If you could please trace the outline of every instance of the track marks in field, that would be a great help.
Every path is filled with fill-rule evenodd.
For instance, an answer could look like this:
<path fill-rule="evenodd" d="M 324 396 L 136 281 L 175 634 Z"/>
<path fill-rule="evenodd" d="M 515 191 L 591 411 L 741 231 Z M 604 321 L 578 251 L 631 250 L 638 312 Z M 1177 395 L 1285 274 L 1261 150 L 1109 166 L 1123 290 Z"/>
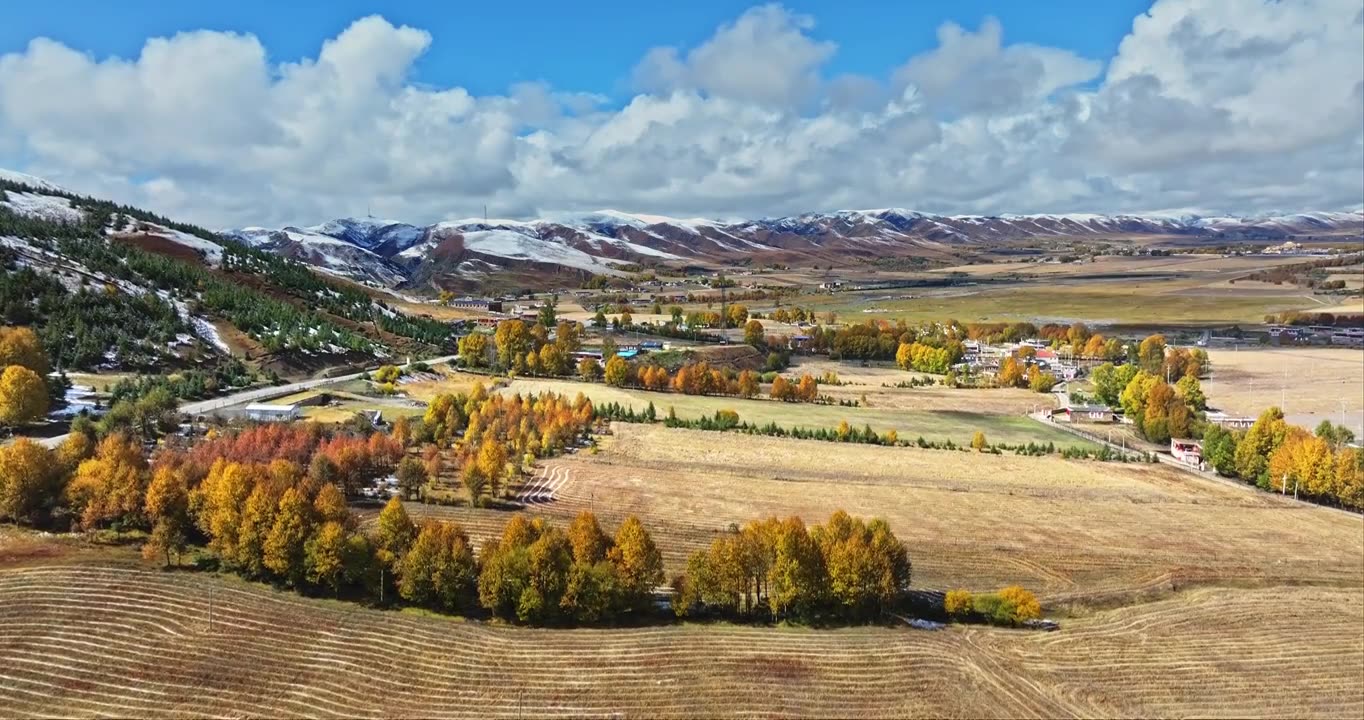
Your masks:
<path fill-rule="evenodd" d="M 562 465 L 555 464 L 541 467 L 539 472 L 517 493 L 516 500 L 526 506 L 553 503 L 573 480 L 573 475 L 570 469 Z"/>
<path fill-rule="evenodd" d="M 1205 589 L 1064 622 L 1061 632 L 1040 633 L 957 626 L 936 632 L 876 627 L 823 630 L 714 625 L 565 630 L 519 628 L 386 611 L 304 598 L 237 581 L 202 575 L 84 566 L 48 566 L 0 571 L 0 705 L 8 716 L 212 716 L 329 717 L 695 716 L 1020 717 L 1207 715 L 1358 717 L 1364 710 L 1364 690 L 1355 671 L 1364 661 L 1364 640 L 1358 632 L 1364 601 L 1358 590 L 1280 587 L 1261 590 Z"/>

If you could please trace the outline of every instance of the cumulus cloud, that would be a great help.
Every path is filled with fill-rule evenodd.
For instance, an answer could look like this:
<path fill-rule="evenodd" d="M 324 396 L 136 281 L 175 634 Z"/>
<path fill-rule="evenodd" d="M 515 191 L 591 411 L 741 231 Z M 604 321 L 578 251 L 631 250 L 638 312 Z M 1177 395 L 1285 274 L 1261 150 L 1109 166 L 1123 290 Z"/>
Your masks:
<path fill-rule="evenodd" d="M 907 57 L 881 78 L 827 72 L 837 47 L 818 35 L 815 20 L 775 5 L 755 6 L 693 48 L 661 47 L 648 52 L 632 71 L 637 94 L 614 107 L 607 98 L 539 83 L 521 83 L 496 96 L 415 83 L 410 75 L 414 63 L 438 37 L 376 17 L 361 18 L 302 62 L 276 63 L 251 35 L 199 30 L 148 40 L 136 58 L 96 58 L 45 38 L 0 58 L 0 163 L 67 185 L 215 226 L 313 222 L 374 207 L 375 212 L 421 222 L 491 210 L 509 216 L 608 207 L 661 214 L 740 217 L 857 207 L 897 206 L 952 213 L 1191 210 L 1212 213 L 1350 207 L 1364 203 L 1364 18 L 1356 0 L 1307 0 L 1291 3 L 1160 0 L 1138 17 L 1113 58 L 1085 58 L 1063 49 L 1008 42 L 1007 30 L 990 18 L 975 29 L 943 24 L 935 47 Z"/>
<path fill-rule="evenodd" d="M 677 90 L 696 90 L 714 97 L 733 99 L 779 107 L 797 106 L 813 97 L 820 84 L 819 68 L 834 55 L 836 47 L 833 43 L 813 40 L 807 33 L 815 26 L 811 16 L 794 14 L 779 5 L 766 5 L 748 10 L 733 23 L 722 25 L 708 41 L 686 53 L 684 60 L 676 47 L 661 47 L 651 50 L 635 69 L 635 85 L 644 92 L 669 92 Z"/>
<path fill-rule="evenodd" d="M 1010 110 L 1025 103 L 1041 101 L 1056 91 L 1092 80 L 1102 71 L 1102 64 L 1064 50 L 1022 44 L 1005 47 L 1002 43 L 1003 29 L 995 18 L 987 18 L 978 31 L 973 33 L 951 22 L 941 25 L 937 34 L 940 47 L 911 59 L 895 73 L 898 84 L 915 86 L 928 101 L 954 113 L 999 112 Z"/>

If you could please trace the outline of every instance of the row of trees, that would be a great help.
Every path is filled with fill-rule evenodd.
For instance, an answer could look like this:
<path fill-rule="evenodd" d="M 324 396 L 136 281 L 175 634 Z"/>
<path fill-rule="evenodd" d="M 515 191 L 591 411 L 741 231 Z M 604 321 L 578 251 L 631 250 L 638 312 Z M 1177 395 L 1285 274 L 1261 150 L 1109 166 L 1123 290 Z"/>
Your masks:
<path fill-rule="evenodd" d="M 840 510 L 833 513 L 825 524 L 807 528 L 798 517 L 752 521 L 712 542 L 710 548 L 694 553 L 688 560 L 686 572 L 674 579 L 674 610 L 679 616 L 714 615 L 743 618 L 789 618 L 807 621 L 829 616 L 855 620 L 875 618 L 901 600 L 908 589 L 912 570 L 907 550 L 882 519 L 863 521 Z"/>
<path fill-rule="evenodd" d="M 723 395 L 754 399 L 760 394 L 763 377 L 753 370 L 736 371 L 730 368 L 713 368 L 705 361 L 688 362 L 671 374 L 663 365 L 647 364 L 635 365 L 616 355 L 607 361 L 604 376 L 606 384 L 618 387 L 633 387 L 662 392 L 674 392 L 691 395 Z M 787 402 L 814 402 L 819 399 L 817 378 L 807 373 L 794 380 L 773 373 L 769 392 L 772 399 Z"/>
<path fill-rule="evenodd" d="M 1204 459 L 1221 475 L 1238 478 L 1265 490 L 1305 497 L 1314 501 L 1338 505 L 1359 511 L 1364 510 L 1364 453 L 1349 444 L 1354 440 L 1353 433 L 1347 428 L 1323 420 L 1314 433 L 1287 423 L 1280 408 L 1275 407 L 1265 410 L 1248 430 L 1241 432 L 1210 425 L 1203 434 Z"/>
<path fill-rule="evenodd" d="M 897 350 L 895 358 L 897 364 L 901 369 L 940 374 L 944 374 L 965 355 L 965 348 L 961 342 L 953 341 L 946 343 L 939 347 L 923 342 L 901 342 Z"/>

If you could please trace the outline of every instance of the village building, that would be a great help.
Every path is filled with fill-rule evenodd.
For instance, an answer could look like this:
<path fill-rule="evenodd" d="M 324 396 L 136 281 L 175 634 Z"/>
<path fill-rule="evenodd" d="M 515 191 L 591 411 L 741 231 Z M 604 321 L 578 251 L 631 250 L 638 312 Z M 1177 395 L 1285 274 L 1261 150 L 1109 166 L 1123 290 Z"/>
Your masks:
<path fill-rule="evenodd" d="M 1177 460 L 1188 465 L 1197 467 L 1202 465 L 1203 455 L 1201 443 L 1192 440 L 1182 439 L 1171 439 L 1170 450 L 1171 455 Z"/>
<path fill-rule="evenodd" d="M 296 420 L 299 416 L 298 404 L 276 404 L 254 403 L 246 406 L 245 411 L 246 417 L 250 420 L 260 422 L 288 422 Z"/>
<path fill-rule="evenodd" d="M 1221 411 L 1213 411 L 1206 414 L 1207 421 L 1227 429 L 1238 430 L 1245 430 L 1250 428 L 1257 419 L 1253 417 L 1239 416 L 1233 416 Z"/>
<path fill-rule="evenodd" d="M 453 299 L 448 304 L 452 307 L 463 309 L 490 312 L 500 312 L 503 307 L 503 301 L 487 298 L 462 297 Z"/>
<path fill-rule="evenodd" d="M 1076 423 L 1114 423 L 1117 419 L 1116 414 L 1110 407 L 1099 405 L 1074 405 L 1069 407 L 1059 408 L 1051 411 L 1050 416 L 1053 421 Z"/>

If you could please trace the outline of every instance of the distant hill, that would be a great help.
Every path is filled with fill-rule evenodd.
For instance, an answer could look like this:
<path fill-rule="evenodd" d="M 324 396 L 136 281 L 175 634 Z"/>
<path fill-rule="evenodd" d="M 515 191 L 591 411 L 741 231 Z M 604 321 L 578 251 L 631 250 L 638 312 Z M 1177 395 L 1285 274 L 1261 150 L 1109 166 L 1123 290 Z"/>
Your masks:
<path fill-rule="evenodd" d="M 468 289 L 500 273 L 554 272 L 581 275 L 618 275 L 636 265 L 739 262 L 800 264 L 894 257 L 948 257 L 956 252 L 1042 238 L 1107 239 L 1166 237 L 1186 242 L 1280 241 L 1300 236 L 1364 235 L 1364 211 L 1305 213 L 1242 218 L 1075 214 L 1050 215 L 940 216 L 893 208 L 813 214 L 748 221 L 718 221 L 629 214 L 610 210 L 527 221 L 471 219 L 418 226 L 395 221 L 346 218 L 311 227 L 249 228 L 224 233 L 252 247 L 265 248 L 347 277 L 391 287 L 435 284 Z"/>

